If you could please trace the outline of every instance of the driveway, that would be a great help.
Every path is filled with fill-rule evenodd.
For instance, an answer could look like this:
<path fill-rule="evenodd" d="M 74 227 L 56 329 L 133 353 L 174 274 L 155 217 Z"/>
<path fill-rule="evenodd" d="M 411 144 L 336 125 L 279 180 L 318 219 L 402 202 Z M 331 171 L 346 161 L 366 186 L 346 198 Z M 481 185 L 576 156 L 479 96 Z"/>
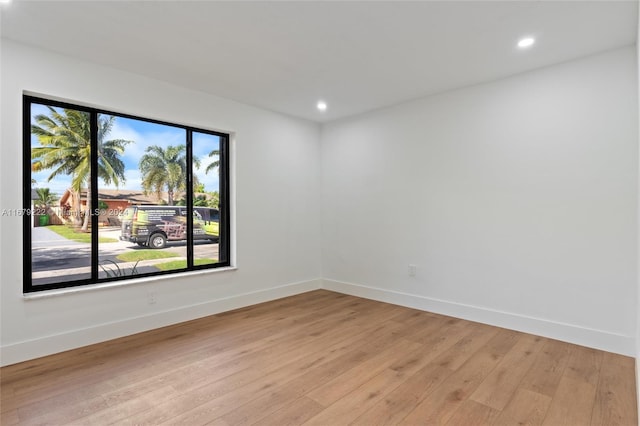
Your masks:
<path fill-rule="evenodd" d="M 82 243 L 69 240 L 52 231 L 46 227 L 35 227 L 31 229 L 32 235 L 32 247 L 33 249 L 45 247 L 68 246 L 88 245 L 86 243 Z"/>

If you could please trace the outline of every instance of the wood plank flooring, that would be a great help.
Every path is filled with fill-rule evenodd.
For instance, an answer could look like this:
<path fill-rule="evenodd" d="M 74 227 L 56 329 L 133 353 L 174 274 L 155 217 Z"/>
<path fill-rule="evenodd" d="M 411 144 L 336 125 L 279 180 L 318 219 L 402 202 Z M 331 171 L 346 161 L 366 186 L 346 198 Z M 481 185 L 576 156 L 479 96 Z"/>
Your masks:
<path fill-rule="evenodd" d="M 1 375 L 0 424 L 147 425 L 172 424 L 191 425 L 456 425 L 637 425 L 634 359 L 627 357 L 495 327 L 340 294 L 319 290 L 2 368 Z"/>

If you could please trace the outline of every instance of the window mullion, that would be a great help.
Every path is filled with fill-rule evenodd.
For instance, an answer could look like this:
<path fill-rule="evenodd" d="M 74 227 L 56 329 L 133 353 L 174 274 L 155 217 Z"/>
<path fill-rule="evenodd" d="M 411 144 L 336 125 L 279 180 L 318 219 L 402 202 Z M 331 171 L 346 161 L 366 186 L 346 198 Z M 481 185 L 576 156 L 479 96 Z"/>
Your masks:
<path fill-rule="evenodd" d="M 193 132 L 191 129 L 187 129 L 186 134 L 186 175 L 187 180 L 186 184 L 187 224 L 187 268 L 192 269 L 194 265 L 194 258 L 193 215 L 194 214 L 193 203 L 193 149 L 192 145 L 193 141 Z"/>
<path fill-rule="evenodd" d="M 229 137 L 226 135 L 220 137 L 220 165 L 219 170 L 220 192 L 220 201 L 219 210 L 220 214 L 219 243 L 219 259 L 223 264 L 230 265 L 230 258 L 229 260 L 230 253 L 229 247 L 230 237 L 230 214 L 229 201 L 230 197 L 229 190 Z M 221 256 L 225 256 L 224 260 Z"/>
<path fill-rule="evenodd" d="M 98 240 L 99 236 L 98 221 L 99 217 L 97 213 L 99 203 L 98 196 L 98 161 L 99 149 L 98 114 L 95 110 L 90 113 L 90 160 L 91 164 L 90 181 L 91 205 L 87 205 L 88 210 L 86 214 L 90 214 L 91 236 L 91 279 L 95 282 L 98 280 L 99 254 Z"/>
<path fill-rule="evenodd" d="M 23 291 L 26 293 L 31 291 L 32 275 L 32 228 L 35 218 L 35 213 L 32 209 L 32 189 L 31 146 L 31 101 L 24 97 L 23 104 L 23 200 L 23 208 L 31 214 L 24 215 L 23 220 Z"/>

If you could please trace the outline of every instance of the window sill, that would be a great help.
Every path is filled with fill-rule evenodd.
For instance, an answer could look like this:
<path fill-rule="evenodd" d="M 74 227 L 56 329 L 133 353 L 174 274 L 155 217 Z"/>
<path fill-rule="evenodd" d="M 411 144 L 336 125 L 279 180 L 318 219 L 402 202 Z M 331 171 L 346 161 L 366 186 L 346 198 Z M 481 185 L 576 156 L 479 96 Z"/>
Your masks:
<path fill-rule="evenodd" d="M 109 289 L 119 287 L 123 287 L 140 284 L 144 284 L 164 280 L 174 280 L 177 278 L 187 277 L 234 271 L 239 269 L 235 266 L 186 272 L 173 274 L 139 278 L 135 279 L 82 286 L 51 290 L 47 290 L 33 293 L 23 293 L 23 299 L 28 300 L 34 300 L 53 297 L 62 296 L 70 294 Z"/>

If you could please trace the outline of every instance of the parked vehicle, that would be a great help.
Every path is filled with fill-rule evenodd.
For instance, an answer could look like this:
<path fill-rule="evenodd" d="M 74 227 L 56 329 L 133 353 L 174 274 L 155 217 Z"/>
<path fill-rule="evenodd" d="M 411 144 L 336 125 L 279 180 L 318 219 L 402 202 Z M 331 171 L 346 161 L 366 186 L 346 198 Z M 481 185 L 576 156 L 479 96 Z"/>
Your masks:
<path fill-rule="evenodd" d="M 187 241 L 187 210 L 185 206 L 168 206 L 142 205 L 128 207 L 123 214 L 121 221 L 121 231 L 120 240 L 134 242 L 141 246 L 157 249 L 164 248 L 167 241 Z M 195 207 L 193 214 L 193 240 L 209 240 L 216 243 L 219 239 L 219 211 L 213 208 Z"/>
<path fill-rule="evenodd" d="M 196 219 L 196 213 L 202 221 L 203 228 L 205 229 L 205 234 L 216 237 L 215 240 L 218 241 L 219 232 L 219 228 L 220 214 L 218 209 L 205 207 L 194 207 L 194 226 Z"/>

